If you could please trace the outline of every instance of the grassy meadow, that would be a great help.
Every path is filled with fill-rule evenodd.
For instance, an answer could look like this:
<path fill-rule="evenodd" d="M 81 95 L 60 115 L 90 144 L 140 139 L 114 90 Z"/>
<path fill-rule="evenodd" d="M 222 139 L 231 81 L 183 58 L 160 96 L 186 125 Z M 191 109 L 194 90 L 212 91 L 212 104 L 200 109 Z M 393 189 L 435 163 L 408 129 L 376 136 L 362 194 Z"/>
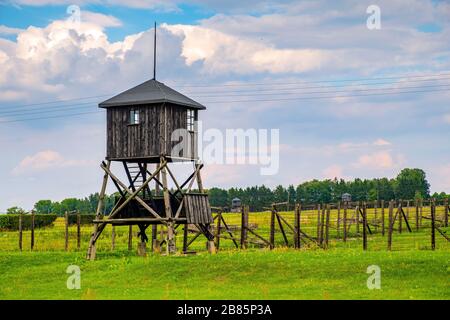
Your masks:
<path fill-rule="evenodd" d="M 76 226 L 69 226 L 69 252 L 64 252 L 64 218 L 58 218 L 52 226 L 35 230 L 35 251 L 30 251 L 30 231 L 23 231 L 23 252 L 18 251 L 18 231 L 0 231 L 0 299 L 450 299 L 450 245 L 442 236 L 436 234 L 436 251 L 430 251 L 430 235 L 429 220 L 421 219 L 421 227 L 417 232 L 414 213 L 411 207 L 409 220 L 413 232 L 409 232 L 403 223 L 401 234 L 397 223 L 394 231 L 392 251 L 387 251 L 387 236 L 381 234 L 380 210 L 369 209 L 368 217 L 373 233 L 368 236 L 368 251 L 362 251 L 362 241 L 355 224 L 351 225 L 346 243 L 342 239 L 342 220 L 338 231 L 337 210 L 332 210 L 330 220 L 330 242 L 328 250 L 321 249 L 311 241 L 304 241 L 300 250 L 285 247 L 282 235 L 277 226 L 275 250 L 270 250 L 258 245 L 258 239 L 249 234 L 249 248 L 245 250 L 236 250 L 231 239 L 221 238 L 219 254 L 207 255 L 205 248 L 205 239 L 200 237 L 189 247 L 198 254 L 169 256 L 149 253 L 147 257 L 136 256 L 137 228 L 133 229 L 133 250 L 128 251 L 128 227 L 115 227 L 115 249 L 111 247 L 111 226 L 107 227 L 98 242 L 96 262 L 84 260 L 92 225 L 81 226 L 81 248 L 76 247 Z M 249 222 L 257 233 L 268 240 L 269 234 L 270 212 L 261 212 L 249 214 Z M 317 211 L 302 211 L 301 228 L 308 235 L 315 238 L 317 230 Z M 70 290 L 66 288 L 67 275 L 66 270 L 69 265 L 78 265 L 81 270 L 81 290 Z M 369 275 L 366 271 L 369 265 L 378 265 L 381 269 L 381 290 L 369 290 L 365 284 Z M 241 214 L 225 213 L 224 217 L 228 225 L 234 228 L 240 225 Z M 282 216 L 293 226 L 294 212 L 281 212 Z M 182 248 L 182 228 L 177 232 L 177 247 Z M 292 246 L 293 234 L 285 224 L 289 245 Z M 349 211 L 347 216 L 350 222 L 353 213 Z M 235 234 L 238 242 L 240 234 L 237 230 Z M 424 207 L 423 217 L 428 215 Z"/>
<path fill-rule="evenodd" d="M 197 255 L 175 256 L 150 255 L 144 258 L 128 252 L 99 253 L 97 261 L 85 261 L 84 253 L 70 252 L 0 252 L 0 299 L 450 299 L 450 272 L 448 251 L 434 251 L 364 252 L 358 249 L 307 250 L 276 249 L 272 250 L 223 251 L 215 255 L 203 253 Z M 70 290 L 66 288 L 67 277 L 66 268 L 73 264 L 81 267 L 81 290 Z M 378 265 L 381 269 L 381 290 L 369 290 L 366 285 L 368 275 L 366 271 L 369 265 Z"/>

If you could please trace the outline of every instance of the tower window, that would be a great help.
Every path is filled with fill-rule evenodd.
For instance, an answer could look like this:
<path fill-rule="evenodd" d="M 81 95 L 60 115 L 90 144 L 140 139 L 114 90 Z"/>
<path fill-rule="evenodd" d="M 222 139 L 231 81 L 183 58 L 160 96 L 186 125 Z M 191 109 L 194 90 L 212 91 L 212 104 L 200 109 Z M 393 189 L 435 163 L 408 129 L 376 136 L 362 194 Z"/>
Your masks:
<path fill-rule="evenodd" d="M 133 124 L 139 124 L 139 110 L 130 110 L 130 115 L 129 124 L 135 125 Z"/>
<path fill-rule="evenodd" d="M 188 109 L 187 112 L 187 130 L 190 131 L 194 131 L 195 115 L 195 111 L 192 109 Z"/>

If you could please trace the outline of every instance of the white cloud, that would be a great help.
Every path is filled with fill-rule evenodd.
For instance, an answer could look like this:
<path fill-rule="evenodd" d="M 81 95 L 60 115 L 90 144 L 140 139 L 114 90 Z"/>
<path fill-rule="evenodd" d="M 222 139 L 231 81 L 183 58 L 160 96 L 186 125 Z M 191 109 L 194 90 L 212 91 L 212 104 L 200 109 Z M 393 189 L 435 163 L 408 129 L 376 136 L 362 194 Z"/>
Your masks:
<path fill-rule="evenodd" d="M 82 160 L 77 160 L 65 159 L 60 153 L 53 150 L 44 150 L 37 153 L 33 155 L 27 156 L 13 169 L 12 173 L 15 175 L 43 171 L 51 169 L 61 168 L 68 167 L 81 166 L 92 165 L 92 161 Z"/>
<path fill-rule="evenodd" d="M 81 13 L 80 19 L 83 21 L 97 25 L 103 27 L 118 27 L 122 26 L 122 21 L 121 21 L 117 18 L 111 15 L 107 15 L 83 10 Z"/>
<path fill-rule="evenodd" d="M 250 39 L 241 38 L 237 36 L 232 36 L 222 32 L 199 26 L 179 25 L 169 25 L 165 24 L 163 27 L 183 38 L 182 42 L 183 46 L 182 54 L 189 66 L 198 61 L 202 61 L 206 72 L 225 73 L 236 73 L 241 74 L 259 72 L 284 73 L 299 73 L 321 68 L 322 64 L 329 60 L 331 54 L 324 50 L 312 49 L 278 49 L 272 46 Z"/>
<path fill-rule="evenodd" d="M 384 150 L 385 151 L 380 151 L 362 155 L 358 157 L 358 160 L 352 165 L 356 168 L 379 169 L 389 169 L 400 166 L 404 161 L 403 155 L 398 155 L 394 158 L 390 151 Z"/>
<path fill-rule="evenodd" d="M 337 165 L 332 165 L 326 168 L 322 171 L 323 175 L 326 179 L 330 179 L 339 178 L 337 179 L 343 178 L 343 170 L 341 166 Z"/>
<path fill-rule="evenodd" d="M 13 0 L 12 2 L 17 5 L 37 6 L 54 5 L 86 5 L 91 4 L 109 6 L 120 6 L 134 8 L 146 9 L 150 9 L 158 11 L 179 11 L 175 1 L 163 0 Z"/>
<path fill-rule="evenodd" d="M 23 29 L 10 27 L 4 25 L 0 25 L 0 35 L 12 35 L 17 34 L 23 31 Z"/>
<path fill-rule="evenodd" d="M 388 141 L 384 139 L 380 138 L 376 140 L 373 143 L 374 146 L 387 146 L 392 144 Z"/>

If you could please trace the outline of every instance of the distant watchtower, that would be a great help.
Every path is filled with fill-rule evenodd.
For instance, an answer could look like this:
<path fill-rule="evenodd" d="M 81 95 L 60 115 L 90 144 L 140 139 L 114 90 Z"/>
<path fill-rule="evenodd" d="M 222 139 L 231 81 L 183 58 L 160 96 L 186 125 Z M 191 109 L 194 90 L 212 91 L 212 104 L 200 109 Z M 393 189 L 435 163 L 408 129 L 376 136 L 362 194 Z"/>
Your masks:
<path fill-rule="evenodd" d="M 152 224 L 152 242 L 156 241 L 156 225 L 165 225 L 167 229 L 166 244 L 168 253 L 176 252 L 175 233 L 176 225 L 194 224 L 208 238 L 208 247 L 213 250 L 213 236 L 209 230 L 210 225 L 213 221 L 207 193 L 204 193 L 200 171 L 203 166 L 198 160 L 196 123 L 199 110 L 206 110 L 204 106 L 165 85 L 154 78 L 117 95 L 99 104 L 99 107 L 106 109 L 107 123 L 107 148 L 105 161 L 100 164 L 104 174 L 94 225 L 94 231 L 91 238 L 87 255 L 87 259 L 95 259 L 95 244 L 101 233 L 107 224 L 118 225 L 135 225 L 139 227 L 140 246 L 145 248 L 146 230 Z M 106 219 L 102 219 L 106 186 L 110 178 L 118 191 L 119 195 L 110 214 Z M 194 167 L 193 172 L 184 182 L 179 183 L 168 165 L 174 162 L 192 163 Z M 126 182 L 122 182 L 110 169 L 111 162 L 121 163 L 126 177 Z M 175 186 L 174 192 L 168 189 L 168 175 Z M 180 134 L 176 135 L 176 141 L 172 141 L 172 134 L 176 129 Z M 193 192 L 192 187 L 196 181 L 198 191 Z M 156 184 L 153 191 L 150 186 L 151 182 Z"/>

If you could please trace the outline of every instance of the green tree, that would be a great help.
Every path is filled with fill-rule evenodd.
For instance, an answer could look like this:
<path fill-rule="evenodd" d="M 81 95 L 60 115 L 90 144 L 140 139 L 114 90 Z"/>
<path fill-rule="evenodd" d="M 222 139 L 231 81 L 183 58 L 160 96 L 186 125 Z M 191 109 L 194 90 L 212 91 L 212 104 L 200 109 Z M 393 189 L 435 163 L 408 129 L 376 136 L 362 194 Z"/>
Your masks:
<path fill-rule="evenodd" d="M 424 198 L 428 198 L 430 194 L 430 185 L 427 180 L 425 172 L 423 170 L 415 168 L 416 169 L 404 168 L 398 175 L 395 180 L 395 194 L 397 199 L 412 199 L 418 194 Z"/>
<path fill-rule="evenodd" d="M 39 201 L 35 203 L 34 208 L 35 212 L 41 214 L 45 214 L 52 213 L 52 209 L 53 209 L 51 200 L 39 200 Z"/>
<path fill-rule="evenodd" d="M 15 206 L 14 207 L 8 208 L 6 213 L 9 214 L 25 214 L 26 212 L 25 210 L 19 207 Z"/>
<path fill-rule="evenodd" d="M 228 198 L 228 191 L 220 188 L 215 187 L 208 190 L 209 200 L 211 205 L 214 206 L 222 207 L 229 206 L 230 204 Z"/>

